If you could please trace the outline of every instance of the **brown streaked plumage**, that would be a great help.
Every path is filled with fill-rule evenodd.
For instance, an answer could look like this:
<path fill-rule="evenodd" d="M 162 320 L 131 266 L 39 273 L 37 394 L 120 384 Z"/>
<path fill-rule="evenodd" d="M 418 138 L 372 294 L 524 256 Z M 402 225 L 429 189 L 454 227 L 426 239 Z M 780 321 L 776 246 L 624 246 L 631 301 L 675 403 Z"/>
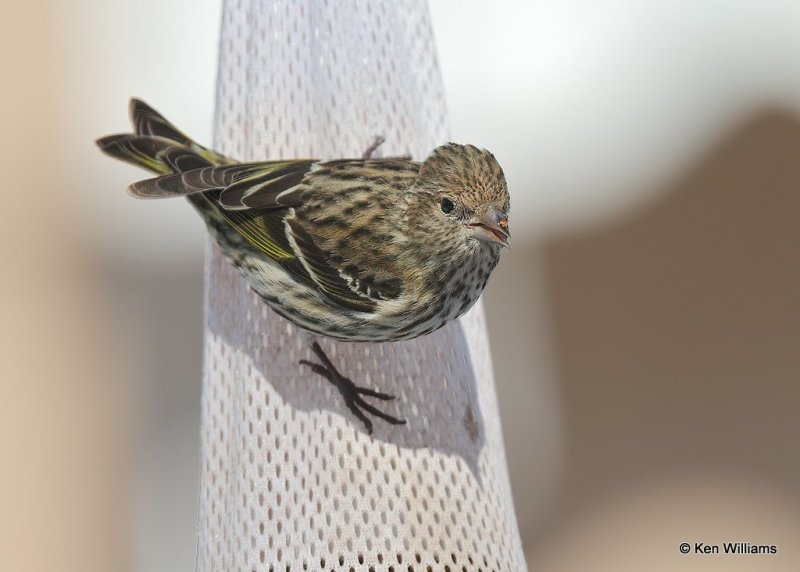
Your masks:
<path fill-rule="evenodd" d="M 431 332 L 467 311 L 476 302 L 498 260 L 501 248 L 507 245 L 509 198 L 502 170 L 493 155 L 472 145 L 442 144 L 423 163 L 399 158 L 389 159 L 292 160 L 239 163 L 196 144 L 143 102 L 132 99 L 131 112 L 134 133 L 101 138 L 97 143 L 105 153 L 151 170 L 160 176 L 130 185 L 132 195 L 144 198 L 185 196 L 199 212 L 227 258 L 239 269 L 255 292 L 278 313 L 307 331 L 343 340 L 376 342 L 409 339 Z M 337 385 L 351 409 L 371 431 L 372 425 L 361 409 L 395 423 L 402 422 L 365 403 L 361 395 L 389 399 L 387 395 L 358 388 L 322 357 L 318 344 L 311 346 L 324 365 L 306 363 Z"/>

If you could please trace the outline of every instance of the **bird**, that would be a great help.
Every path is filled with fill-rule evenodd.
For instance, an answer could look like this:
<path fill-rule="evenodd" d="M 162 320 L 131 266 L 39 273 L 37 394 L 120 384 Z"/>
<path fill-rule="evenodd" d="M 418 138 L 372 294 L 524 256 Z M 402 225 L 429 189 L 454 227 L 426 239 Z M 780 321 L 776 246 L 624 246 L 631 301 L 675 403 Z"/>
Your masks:
<path fill-rule="evenodd" d="M 146 199 L 184 197 L 195 207 L 222 253 L 270 309 L 308 333 L 310 349 L 319 361 L 299 361 L 336 386 L 349 409 L 372 434 L 372 416 L 398 426 L 407 422 L 383 412 L 365 397 L 389 402 L 394 396 L 360 386 L 342 373 L 320 347 L 318 336 L 356 342 L 395 342 L 429 334 L 465 313 L 477 301 L 509 240 L 510 198 L 503 170 L 493 154 L 476 146 L 448 143 L 438 146 L 421 162 L 405 157 L 372 158 L 372 154 L 383 139 L 377 138 L 362 157 L 349 159 L 283 159 L 242 163 L 196 143 L 141 99 L 132 98 L 129 107 L 132 132 L 106 136 L 95 141 L 103 153 L 150 171 L 157 176 L 134 183 L 127 188 L 134 197 Z"/>

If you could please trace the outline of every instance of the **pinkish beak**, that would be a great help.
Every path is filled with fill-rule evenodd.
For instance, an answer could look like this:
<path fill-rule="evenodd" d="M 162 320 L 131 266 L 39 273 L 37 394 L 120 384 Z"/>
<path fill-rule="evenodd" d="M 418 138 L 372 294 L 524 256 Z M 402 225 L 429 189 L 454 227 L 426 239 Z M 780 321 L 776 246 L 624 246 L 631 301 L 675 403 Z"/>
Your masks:
<path fill-rule="evenodd" d="M 491 243 L 497 243 L 505 247 L 509 247 L 508 240 L 510 236 L 507 217 L 495 209 L 489 209 L 489 210 L 474 217 L 467 223 L 472 230 L 476 238 Z"/>

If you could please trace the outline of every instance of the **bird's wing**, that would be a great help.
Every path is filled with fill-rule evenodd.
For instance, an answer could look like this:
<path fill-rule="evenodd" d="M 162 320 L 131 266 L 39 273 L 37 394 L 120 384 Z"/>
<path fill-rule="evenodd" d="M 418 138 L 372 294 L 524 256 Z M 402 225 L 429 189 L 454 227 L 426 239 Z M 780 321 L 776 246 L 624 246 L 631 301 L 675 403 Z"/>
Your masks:
<path fill-rule="evenodd" d="M 315 286 L 337 305 L 354 311 L 367 312 L 374 310 L 377 304 L 377 299 L 360 292 L 352 284 L 352 279 L 342 272 L 340 261 L 331 256 L 331 252 L 322 249 L 301 220 L 295 216 L 287 218 L 287 232 L 291 237 L 295 252 L 304 269 L 311 278 Z"/>
<path fill-rule="evenodd" d="M 212 191 L 221 191 L 217 200 L 220 206 L 228 210 L 244 210 L 254 208 L 284 208 L 290 206 L 295 199 L 284 197 L 280 200 L 278 195 L 298 185 L 315 162 L 314 160 L 285 160 L 202 167 L 136 182 L 128 188 L 134 196 L 141 198 L 164 198 L 188 195 Z"/>
<path fill-rule="evenodd" d="M 302 203 L 287 220 L 288 233 L 297 253 L 310 273 L 326 293 L 360 303 L 366 300 L 374 304 L 399 298 L 402 293 L 402 271 L 398 266 L 398 238 L 403 235 L 393 214 L 406 191 L 418 178 L 419 164 L 403 159 L 378 159 L 361 161 L 336 160 L 321 164 L 307 180 L 308 188 L 301 197 Z"/>
<path fill-rule="evenodd" d="M 359 161 L 336 161 L 320 164 L 312 160 L 289 160 L 206 167 L 138 182 L 131 185 L 131 192 L 138 197 L 165 197 L 201 195 L 217 217 L 223 219 L 254 248 L 276 261 L 296 280 L 319 291 L 340 307 L 361 312 L 373 311 L 380 301 L 398 297 L 401 291 L 399 278 L 385 271 L 386 263 L 374 264 L 369 253 L 363 259 L 350 244 L 342 250 L 342 245 L 322 236 L 325 215 L 346 207 L 350 193 L 357 188 L 363 206 L 366 179 L 374 172 L 377 162 L 368 169 Z M 333 169 L 339 175 L 324 185 L 325 178 L 315 178 L 311 184 L 305 176 L 317 166 L 323 171 Z M 348 231 L 365 230 L 367 222 L 357 228 L 346 229 L 347 217 L 338 217 L 339 233 L 347 237 Z M 416 173 L 417 166 L 409 162 L 409 178 Z M 375 193 L 381 192 L 379 184 Z"/>

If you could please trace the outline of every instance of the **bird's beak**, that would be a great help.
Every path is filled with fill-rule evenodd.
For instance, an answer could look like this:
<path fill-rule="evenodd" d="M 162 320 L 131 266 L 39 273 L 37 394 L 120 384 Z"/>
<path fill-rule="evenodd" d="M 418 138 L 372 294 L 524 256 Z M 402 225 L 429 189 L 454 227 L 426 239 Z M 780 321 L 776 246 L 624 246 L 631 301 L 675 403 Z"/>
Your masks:
<path fill-rule="evenodd" d="M 497 243 L 505 247 L 509 247 L 508 240 L 510 236 L 507 217 L 493 208 L 478 214 L 469 221 L 468 225 L 472 230 L 476 238 L 492 243 Z"/>

